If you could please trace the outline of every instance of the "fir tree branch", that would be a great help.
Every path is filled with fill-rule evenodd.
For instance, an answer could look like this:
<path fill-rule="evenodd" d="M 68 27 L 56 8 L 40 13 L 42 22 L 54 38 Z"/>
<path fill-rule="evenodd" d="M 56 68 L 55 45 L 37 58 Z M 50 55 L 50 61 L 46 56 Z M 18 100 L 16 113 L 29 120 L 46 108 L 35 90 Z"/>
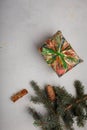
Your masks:
<path fill-rule="evenodd" d="M 45 89 L 40 89 L 40 88 L 37 84 L 36 82 L 32 81 L 31 82 L 32 88 L 33 88 L 37 96 L 36 101 L 35 99 L 32 95 L 31 97 L 31 101 L 35 102 L 33 103 L 38 103 L 42 102 L 46 108 L 47 108 L 49 112 L 52 112 L 55 116 L 56 114 L 53 108 L 52 103 L 49 99 L 46 93 Z"/>
<path fill-rule="evenodd" d="M 74 102 L 77 104 L 78 104 L 82 102 L 87 100 L 87 95 L 86 95 L 82 98 L 84 99 L 79 99 Z M 73 104 L 68 105 L 65 109 L 65 111 L 69 110 L 70 109 L 73 107 Z"/>
<path fill-rule="evenodd" d="M 76 117 L 77 125 L 80 126 L 84 126 L 84 121 L 87 120 L 87 104 L 86 99 L 87 101 L 87 95 L 84 94 L 84 87 L 80 81 L 75 81 L 74 84 L 76 91 L 76 97 L 74 97 L 65 90 L 64 88 L 58 87 L 53 86 L 53 89 L 48 88 L 46 92 L 46 89 L 40 89 L 40 87 L 33 81 L 31 82 L 32 86 L 36 94 L 36 96 L 31 96 L 31 101 L 33 101 L 35 103 L 42 103 L 47 110 L 47 113 L 44 115 L 41 114 L 33 109 L 30 108 L 30 111 L 35 120 L 34 124 L 41 127 L 42 129 L 43 130 L 64 130 L 64 127 L 65 125 L 66 129 L 73 130 L 72 126 L 73 128 L 74 119 L 72 118 Z M 54 99 L 53 101 L 52 98 L 53 100 L 52 96 L 56 97 Z M 61 121 L 62 119 L 62 123 L 61 124 Z M 63 122 L 64 123 L 64 125 L 63 127 Z M 61 120 L 59 119 L 61 118 Z M 51 91 L 48 91 L 49 90 Z"/>
<path fill-rule="evenodd" d="M 84 86 L 83 86 L 81 81 L 77 80 L 75 81 L 74 82 L 74 86 L 76 90 L 76 94 L 77 98 L 81 98 L 84 94 Z"/>

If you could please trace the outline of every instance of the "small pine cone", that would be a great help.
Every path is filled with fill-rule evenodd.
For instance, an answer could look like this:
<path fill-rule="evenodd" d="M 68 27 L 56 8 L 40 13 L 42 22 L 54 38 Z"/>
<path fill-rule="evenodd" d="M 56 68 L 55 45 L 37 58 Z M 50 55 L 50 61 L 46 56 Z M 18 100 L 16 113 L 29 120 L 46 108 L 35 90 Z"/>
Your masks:
<path fill-rule="evenodd" d="M 47 94 L 51 101 L 54 101 L 56 99 L 55 92 L 52 86 L 51 85 L 47 85 L 49 86 L 46 86 L 46 90 Z"/>

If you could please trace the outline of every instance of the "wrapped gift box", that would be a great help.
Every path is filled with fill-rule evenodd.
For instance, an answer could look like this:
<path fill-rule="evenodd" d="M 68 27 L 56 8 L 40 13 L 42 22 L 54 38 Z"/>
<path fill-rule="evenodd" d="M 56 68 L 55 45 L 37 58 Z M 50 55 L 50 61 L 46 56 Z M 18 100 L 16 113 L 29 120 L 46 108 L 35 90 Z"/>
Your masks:
<path fill-rule="evenodd" d="M 51 66 L 58 75 L 59 76 L 61 76 L 71 69 L 78 64 L 83 61 L 77 54 L 73 49 L 71 46 L 66 40 L 62 34 L 61 31 L 59 31 L 50 38 L 46 41 L 44 43 L 39 49 L 39 50 L 43 56 L 47 63 L 47 64 Z"/>

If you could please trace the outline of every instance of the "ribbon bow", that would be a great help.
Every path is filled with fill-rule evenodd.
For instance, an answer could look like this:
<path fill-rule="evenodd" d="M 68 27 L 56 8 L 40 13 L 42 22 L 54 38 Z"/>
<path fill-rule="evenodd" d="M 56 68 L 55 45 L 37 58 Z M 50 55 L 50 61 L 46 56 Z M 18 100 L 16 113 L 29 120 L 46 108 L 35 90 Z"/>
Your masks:
<path fill-rule="evenodd" d="M 64 69 L 67 69 L 68 67 L 69 61 L 70 63 L 73 62 L 79 62 L 77 61 L 79 60 L 74 57 L 67 54 L 64 54 L 65 49 L 64 51 L 61 50 L 63 49 L 61 49 L 64 42 L 64 40 L 62 43 L 62 45 L 60 40 L 58 36 L 56 39 L 58 43 L 58 48 L 56 50 L 50 49 L 52 48 L 48 48 L 44 46 L 42 48 L 42 55 L 48 56 L 52 56 L 51 57 L 48 61 L 46 58 L 48 64 L 52 64 L 56 59 L 58 56 L 61 60 L 61 63 Z M 68 47 L 66 50 L 68 54 L 68 50 L 72 47 L 70 46 L 68 46 Z M 65 39 L 61 39 L 63 40 Z M 67 63 L 68 61 L 68 65 Z M 69 53 L 70 55 L 70 52 Z"/>

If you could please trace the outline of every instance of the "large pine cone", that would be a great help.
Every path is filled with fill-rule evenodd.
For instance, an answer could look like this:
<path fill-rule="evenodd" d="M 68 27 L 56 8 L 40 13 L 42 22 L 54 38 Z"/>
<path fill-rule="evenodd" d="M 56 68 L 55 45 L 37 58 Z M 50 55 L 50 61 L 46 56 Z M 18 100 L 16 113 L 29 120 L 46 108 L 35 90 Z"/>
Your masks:
<path fill-rule="evenodd" d="M 46 90 L 47 94 L 51 101 L 54 101 L 56 99 L 55 92 L 52 86 L 51 85 L 47 85 L 46 88 Z"/>

